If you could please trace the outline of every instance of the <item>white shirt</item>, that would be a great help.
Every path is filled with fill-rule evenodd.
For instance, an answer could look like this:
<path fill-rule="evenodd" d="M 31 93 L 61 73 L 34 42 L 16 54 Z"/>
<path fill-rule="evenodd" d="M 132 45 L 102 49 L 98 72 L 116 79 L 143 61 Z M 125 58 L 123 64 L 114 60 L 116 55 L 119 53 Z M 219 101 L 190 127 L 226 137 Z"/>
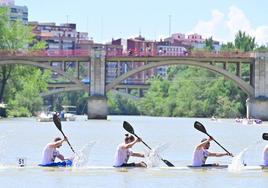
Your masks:
<path fill-rule="evenodd" d="M 56 157 L 60 155 L 59 151 L 56 150 L 56 148 L 50 146 L 50 144 L 47 144 L 43 150 L 42 155 L 42 165 L 44 165 L 49 164 L 54 162 Z"/>
<path fill-rule="evenodd" d="M 200 149 L 195 149 L 194 154 L 193 152 L 192 166 L 200 166 L 204 165 L 209 154 L 208 150 L 202 148 Z"/>
<path fill-rule="evenodd" d="M 266 146 L 265 147 L 263 153 L 263 164 L 264 166 L 268 166 L 268 153 L 267 148 L 268 150 L 268 145 Z"/>
<path fill-rule="evenodd" d="M 121 166 L 122 165 L 127 163 L 129 158 L 132 154 L 133 152 L 129 149 L 123 147 L 124 144 L 120 144 L 117 148 L 116 154 L 115 155 L 115 159 L 114 166 L 117 167 Z"/>

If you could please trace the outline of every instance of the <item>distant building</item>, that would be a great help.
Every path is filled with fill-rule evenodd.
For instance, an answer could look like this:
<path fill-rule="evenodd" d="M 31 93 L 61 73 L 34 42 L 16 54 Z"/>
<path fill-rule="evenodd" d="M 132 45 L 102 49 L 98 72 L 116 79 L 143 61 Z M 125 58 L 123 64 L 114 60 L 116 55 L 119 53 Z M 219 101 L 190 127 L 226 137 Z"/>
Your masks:
<path fill-rule="evenodd" d="M 88 33 L 84 32 L 78 32 L 76 29 L 76 24 L 70 23 L 57 25 L 54 23 L 47 23 L 29 22 L 29 25 L 33 27 L 33 32 L 38 42 L 39 41 L 45 41 L 47 45 L 47 51 L 48 55 L 69 55 L 67 54 L 74 55 L 89 55 L 89 46 L 93 44 L 93 41 L 88 40 Z M 63 68 L 61 62 L 52 62 L 52 66 L 62 69 Z M 72 67 L 75 66 L 75 62 L 68 62 L 68 67 Z M 58 78 L 58 74 L 54 73 L 52 78 Z M 83 79 L 88 73 L 85 75 L 80 75 Z"/>
<path fill-rule="evenodd" d="M 182 56 L 186 55 L 187 51 L 188 50 L 184 47 L 180 45 L 172 43 L 168 41 L 161 41 L 156 43 L 157 49 L 157 55 L 162 56 Z"/>
<path fill-rule="evenodd" d="M 52 49 L 73 50 L 78 49 L 78 47 L 85 48 L 86 50 L 86 47 L 82 47 L 93 43 L 93 41 L 88 41 L 88 33 L 84 32 L 78 32 L 76 29 L 76 24 L 70 23 L 57 25 L 54 23 L 47 23 L 29 22 L 29 26 L 33 26 L 33 31 L 36 36 L 37 40 L 42 41 L 46 41 L 48 50 Z"/>
<path fill-rule="evenodd" d="M 186 38 L 185 34 L 177 33 L 175 33 L 171 35 L 171 37 L 166 38 L 165 37 L 164 42 L 169 42 L 171 45 L 185 47 L 183 48 L 189 49 L 191 46 L 191 41 Z"/>
<path fill-rule="evenodd" d="M 192 43 L 203 43 L 204 41 L 204 40 L 201 35 L 194 33 L 196 34 L 192 34 L 188 35 L 188 40 Z"/>
<path fill-rule="evenodd" d="M 13 0 L 0 0 L 0 6 L 10 6 L 15 5 L 15 1 Z"/>
<path fill-rule="evenodd" d="M 127 54 L 127 50 L 128 52 L 127 47 L 127 40 L 121 38 L 119 39 L 114 40 L 113 38 L 111 44 L 114 45 L 118 45 L 122 46 L 122 54 Z"/>
<path fill-rule="evenodd" d="M 155 41 L 145 40 L 145 38 L 141 36 L 140 36 L 133 39 L 128 39 L 127 41 L 127 45 L 128 55 L 131 56 L 153 56 L 157 54 L 156 42 Z M 145 83 L 148 79 L 157 73 L 157 69 L 155 68 L 149 70 L 138 73 L 134 75 L 127 80 L 129 84 L 130 83 L 137 84 L 141 84 Z M 145 64 L 145 62 L 134 62 L 133 64 L 129 64 L 128 69 L 134 69 Z"/>
<path fill-rule="evenodd" d="M 122 55 L 129 56 L 153 56 L 157 54 L 156 42 L 154 41 L 147 40 L 143 37 L 140 36 L 135 38 L 124 40 L 126 39 L 115 39 L 117 40 L 112 39 L 111 45 L 118 45 L 122 46 Z M 114 78 L 109 77 L 109 80 L 112 80 L 117 77 L 129 71 L 145 64 L 145 62 L 123 62 L 119 64 L 118 63 L 112 64 L 110 64 L 108 68 L 110 76 L 112 74 L 112 70 L 114 70 Z M 123 81 L 123 83 L 130 84 L 144 84 L 152 75 L 156 74 L 157 69 L 154 68 L 149 70 L 138 73 L 134 75 Z M 106 52 L 108 52 L 107 49 Z"/>
<path fill-rule="evenodd" d="M 107 56 L 122 56 L 123 52 L 123 46 L 121 45 L 109 44 L 105 44 L 106 57 Z"/>
<path fill-rule="evenodd" d="M 138 56 L 151 56 L 156 55 L 156 42 L 148 40 L 145 40 L 145 38 L 140 36 L 133 39 L 128 39 L 127 42 L 127 48 L 129 55 Z"/>
<path fill-rule="evenodd" d="M 156 42 L 157 50 L 157 55 L 160 56 L 186 56 L 187 54 L 187 49 L 178 42 L 171 38 L 171 40 Z M 163 77 L 166 77 L 167 75 L 167 70 L 168 66 L 160 66 L 162 67 L 157 67 L 156 70 L 157 74 Z M 181 41 L 184 40 L 183 38 Z M 172 40 L 173 42 L 173 43 L 171 42 Z"/>
<path fill-rule="evenodd" d="M 120 75 L 124 73 L 125 68 L 126 64 L 125 63 L 109 62 L 106 65 L 106 82 L 108 83 L 112 82 L 115 78 L 119 77 Z M 111 43 L 113 44 L 105 44 L 104 46 L 106 53 L 106 55 L 107 57 L 112 56 L 122 56 L 123 52 L 123 46 L 119 44 Z"/>
<path fill-rule="evenodd" d="M 205 39 L 203 39 L 202 35 L 196 34 L 198 33 L 191 34 L 186 37 L 186 35 L 184 34 L 179 33 L 175 33 L 171 35 L 171 37 L 166 38 L 165 37 L 164 42 L 169 42 L 171 46 L 179 46 L 183 47 L 188 50 L 187 51 L 191 48 L 200 49 L 204 49 L 205 47 Z M 217 41 L 213 41 L 213 44 L 215 51 L 219 51 L 221 47 L 219 42 Z M 160 42 L 162 42 L 161 40 Z M 159 51 L 159 48 L 158 49 Z M 172 57 L 172 54 L 171 55 Z"/>
<path fill-rule="evenodd" d="M 19 20 L 23 22 L 25 24 L 29 23 L 28 22 L 28 10 L 27 6 L 19 6 L 15 5 L 15 4 L 14 0 L 0 0 L 0 7 L 6 7 L 10 10 L 9 13 L 10 20 L 14 21 Z"/>
<path fill-rule="evenodd" d="M 109 83 L 113 81 L 113 80 L 121 75 L 127 71 L 124 70 L 127 70 L 127 64 L 126 62 L 122 63 L 112 62 L 108 62 L 106 65 L 106 82 Z M 105 46 L 106 52 L 106 56 L 122 56 L 123 54 L 123 46 L 119 44 L 111 43 L 113 44 L 106 44 Z M 126 83 L 126 81 L 123 82 Z"/>

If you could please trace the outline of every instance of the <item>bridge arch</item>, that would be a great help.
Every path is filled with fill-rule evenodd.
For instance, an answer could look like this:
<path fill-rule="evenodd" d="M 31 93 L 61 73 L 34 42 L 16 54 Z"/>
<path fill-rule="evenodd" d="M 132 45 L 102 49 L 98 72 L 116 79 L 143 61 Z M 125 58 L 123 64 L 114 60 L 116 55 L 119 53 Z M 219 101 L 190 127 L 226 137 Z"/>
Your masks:
<path fill-rule="evenodd" d="M 42 68 L 51 70 L 52 71 L 56 72 L 68 79 L 74 83 L 83 90 L 88 91 L 88 88 L 83 85 L 79 80 L 65 73 L 64 71 L 55 69 L 49 65 L 44 63 L 42 64 L 34 61 L 26 60 L 20 60 L 16 59 L 12 60 L 13 59 L 9 60 L 0 60 L 0 66 L 3 65 L 19 64 L 30 65 Z"/>
<path fill-rule="evenodd" d="M 64 88 L 54 89 L 40 94 L 40 96 L 45 97 L 52 95 L 61 93 L 65 92 L 76 91 L 84 91 L 84 89 L 80 86 L 75 87 Z"/>
<path fill-rule="evenodd" d="M 122 81 L 135 74 L 149 69 L 161 66 L 170 65 L 182 64 L 185 65 L 195 66 L 207 69 L 213 72 L 215 72 L 223 75 L 237 84 L 249 97 L 254 96 L 254 88 L 249 84 L 237 76 L 223 69 L 209 64 L 210 63 L 198 62 L 200 61 L 187 60 L 183 59 L 185 60 L 172 60 L 156 62 L 152 62 L 139 67 L 128 72 L 122 75 L 117 78 L 112 82 L 106 86 L 106 91 L 108 91 L 112 89 L 117 85 L 122 82 Z"/>

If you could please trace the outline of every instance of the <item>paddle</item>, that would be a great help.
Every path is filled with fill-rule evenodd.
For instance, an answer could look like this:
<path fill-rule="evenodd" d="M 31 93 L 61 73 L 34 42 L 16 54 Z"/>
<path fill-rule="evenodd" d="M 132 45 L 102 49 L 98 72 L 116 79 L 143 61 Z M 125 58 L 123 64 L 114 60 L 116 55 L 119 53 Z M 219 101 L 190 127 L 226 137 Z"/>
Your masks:
<path fill-rule="evenodd" d="M 136 135 L 133 128 L 128 122 L 124 121 L 123 124 L 123 128 L 128 132 L 132 134 L 138 138 L 139 140 L 140 138 L 140 137 Z M 167 160 L 161 158 L 161 159 L 167 166 L 171 167 L 175 167 L 172 163 Z M 150 146 L 148 146 L 142 139 L 141 142 L 151 150 L 152 150 Z"/>
<path fill-rule="evenodd" d="M 264 141 L 265 140 L 268 140 L 268 133 L 263 133 L 262 137 Z"/>
<path fill-rule="evenodd" d="M 194 128 L 200 131 L 201 132 L 202 132 L 207 135 L 207 136 L 212 137 L 212 136 L 208 134 L 205 128 L 200 122 L 196 121 L 194 124 Z M 213 139 L 215 142 L 216 143 L 224 150 L 231 156 L 233 157 L 233 155 L 228 151 L 220 144 L 213 138 Z"/>
<path fill-rule="evenodd" d="M 53 115 L 53 121 L 56 126 L 58 129 L 62 134 L 66 140 L 72 151 L 75 153 L 74 149 L 73 148 L 67 138 L 62 130 L 61 121 L 58 115 L 57 114 L 57 113 Z"/>

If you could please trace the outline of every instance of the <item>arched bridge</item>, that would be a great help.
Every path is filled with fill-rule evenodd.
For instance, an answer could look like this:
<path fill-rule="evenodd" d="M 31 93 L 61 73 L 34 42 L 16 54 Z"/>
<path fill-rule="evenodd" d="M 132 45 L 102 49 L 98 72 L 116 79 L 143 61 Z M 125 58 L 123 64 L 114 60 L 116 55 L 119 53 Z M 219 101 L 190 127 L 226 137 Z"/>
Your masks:
<path fill-rule="evenodd" d="M 172 65 L 177 65 L 181 64 L 186 65 L 204 68 L 211 71 L 224 75 L 227 79 L 231 80 L 247 94 L 249 98 L 247 103 L 248 109 L 248 115 L 254 116 L 257 118 L 268 119 L 268 116 L 262 112 L 268 110 L 268 102 L 266 105 L 266 98 L 268 98 L 268 89 L 266 89 L 266 83 L 268 79 L 266 75 L 266 70 L 268 70 L 268 55 L 264 53 L 255 53 L 243 55 L 239 54 L 225 55 L 227 54 L 200 54 L 188 56 L 176 57 L 165 57 L 161 56 L 151 57 L 132 57 L 128 56 L 110 57 L 106 57 L 104 49 L 93 49 L 88 56 L 78 56 L 52 57 L 22 56 L 18 57 L 14 56 L 6 56 L 0 58 L 0 65 L 13 64 L 23 64 L 37 66 L 45 69 L 49 69 L 67 78 L 74 85 L 70 88 L 65 88 L 64 91 L 71 90 L 83 90 L 89 92 L 90 94 L 88 102 L 89 118 L 106 118 L 108 113 L 107 109 L 106 92 L 116 88 L 119 85 L 128 78 L 140 72 L 161 66 Z M 139 63 L 139 66 L 119 76 L 110 82 L 106 84 L 106 64 L 111 62 L 120 64 L 124 62 Z M 83 84 L 79 78 L 80 62 L 84 62 L 88 64 L 88 72 L 90 76 L 90 85 Z M 241 66 L 248 65 L 250 69 L 249 81 L 245 81 L 241 76 Z M 76 62 L 75 71 L 76 75 L 71 75 L 65 70 L 67 62 Z M 235 72 L 229 70 L 228 67 L 231 63 L 235 65 Z M 62 64 L 60 69 L 52 65 L 54 61 Z M 258 98 L 262 98 L 261 102 Z"/>
<path fill-rule="evenodd" d="M 143 71 L 157 67 L 161 66 L 172 65 L 178 65 L 180 64 L 204 68 L 222 75 L 236 83 L 242 90 L 250 96 L 254 96 L 254 87 L 252 84 L 252 79 L 249 84 L 241 78 L 241 64 L 249 64 L 250 67 L 252 67 L 254 63 L 254 59 L 249 57 L 241 58 L 220 58 L 215 57 L 211 58 L 203 58 L 181 57 L 135 57 L 137 58 L 129 57 L 123 57 L 119 58 L 115 57 L 113 58 L 109 58 L 105 61 L 112 62 L 145 62 L 143 65 L 124 74 L 115 79 L 112 83 L 109 83 L 106 87 L 106 91 L 110 90 L 123 81 L 131 76 Z M 228 64 L 232 64 L 231 63 L 236 65 L 236 74 L 228 72 Z M 251 68 L 250 78 L 253 78 L 253 71 Z M 222 67 L 217 66 L 218 63 L 222 64 Z"/>

